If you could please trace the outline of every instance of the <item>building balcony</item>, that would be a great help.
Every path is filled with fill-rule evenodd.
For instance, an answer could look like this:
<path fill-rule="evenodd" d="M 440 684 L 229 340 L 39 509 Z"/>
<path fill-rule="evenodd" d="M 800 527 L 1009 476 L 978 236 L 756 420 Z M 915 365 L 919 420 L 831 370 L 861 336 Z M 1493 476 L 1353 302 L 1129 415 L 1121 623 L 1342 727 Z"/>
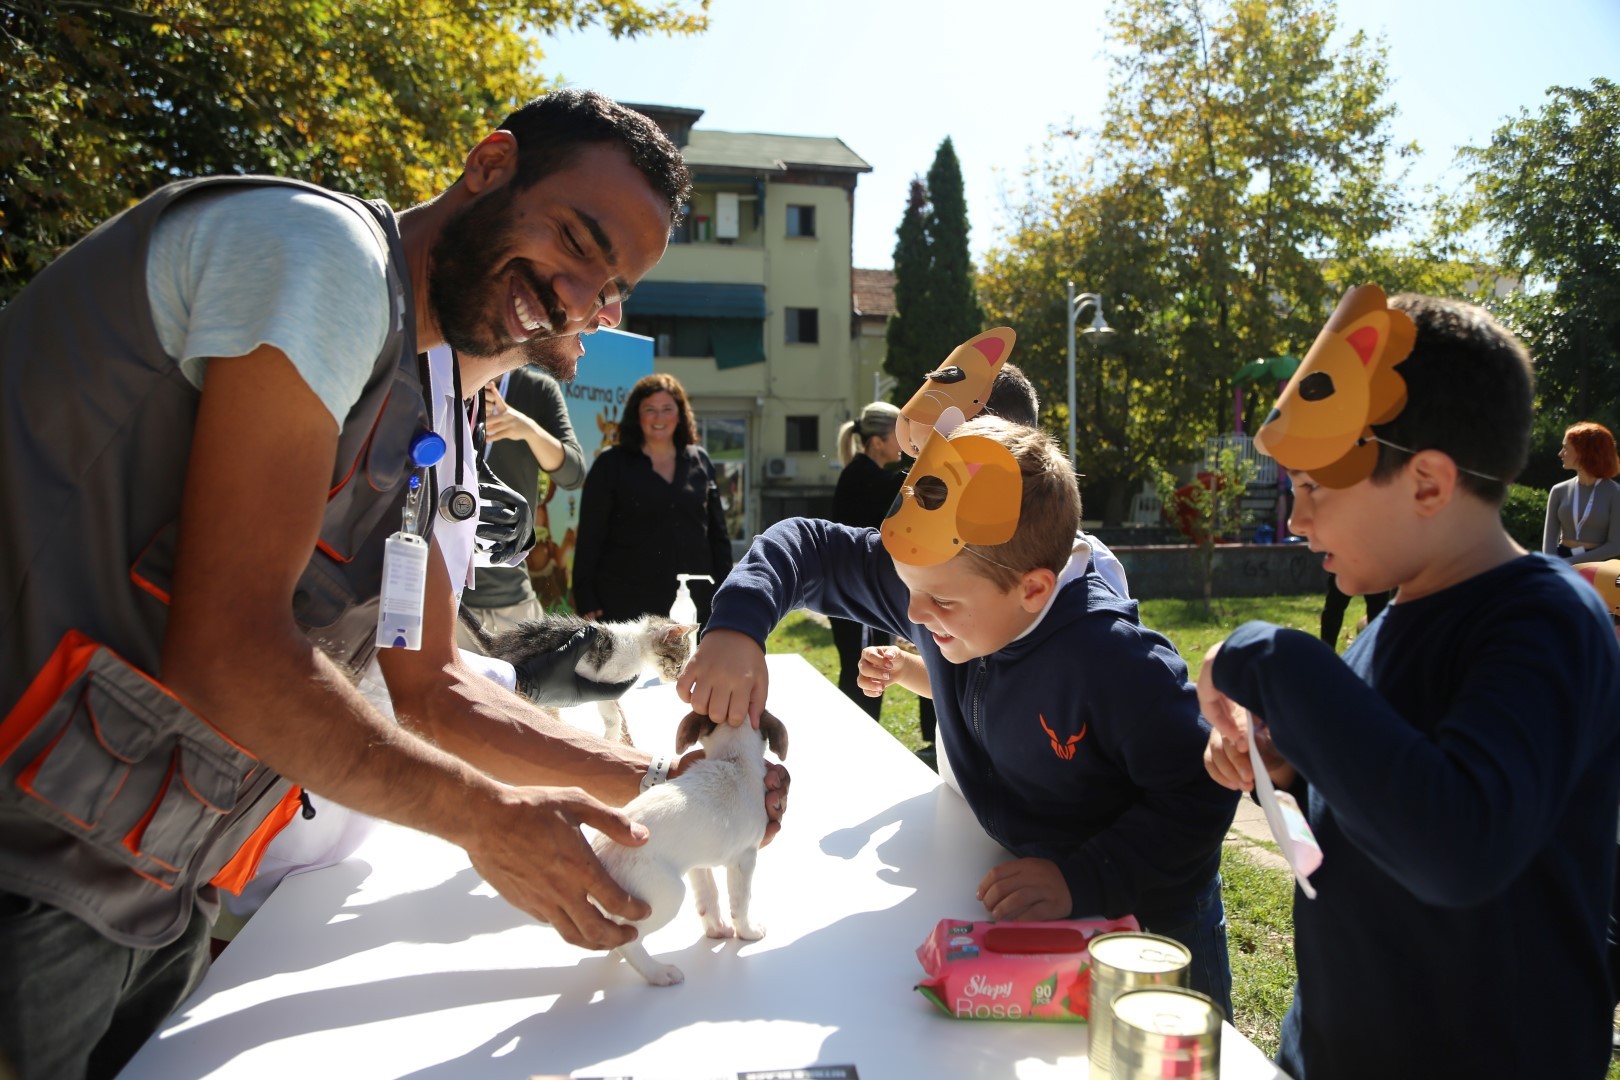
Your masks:
<path fill-rule="evenodd" d="M 663 259 L 648 275 L 648 281 L 704 282 L 722 284 L 742 284 L 763 285 L 765 281 L 765 251 L 763 247 L 750 247 L 716 243 L 696 243 L 670 244 Z"/>

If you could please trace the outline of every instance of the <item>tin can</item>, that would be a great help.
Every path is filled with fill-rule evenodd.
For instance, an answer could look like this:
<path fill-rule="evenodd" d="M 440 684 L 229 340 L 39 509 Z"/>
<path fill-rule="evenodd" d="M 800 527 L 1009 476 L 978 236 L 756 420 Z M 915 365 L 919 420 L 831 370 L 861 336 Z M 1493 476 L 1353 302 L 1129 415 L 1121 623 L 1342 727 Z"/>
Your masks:
<path fill-rule="evenodd" d="M 1118 1080 L 1218 1080 L 1222 1010 L 1207 996 L 1181 987 L 1161 986 L 1123 992 L 1114 999 L 1112 1010 L 1112 1078 Z"/>
<path fill-rule="evenodd" d="M 1089 1056 L 1091 1080 L 1111 1080 L 1113 1000 L 1125 991 L 1161 985 L 1185 986 L 1191 951 L 1172 938 L 1141 932 L 1120 932 L 1100 935 L 1090 941 L 1091 975 L 1089 1018 Z"/>

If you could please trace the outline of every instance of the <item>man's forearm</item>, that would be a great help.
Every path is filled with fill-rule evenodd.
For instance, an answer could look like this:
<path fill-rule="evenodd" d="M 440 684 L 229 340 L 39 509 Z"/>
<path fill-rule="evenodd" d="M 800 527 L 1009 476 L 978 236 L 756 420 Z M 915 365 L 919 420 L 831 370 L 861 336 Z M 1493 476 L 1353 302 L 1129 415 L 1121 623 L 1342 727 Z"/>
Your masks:
<path fill-rule="evenodd" d="M 396 715 L 403 726 L 503 782 L 519 785 L 578 786 L 607 804 L 622 805 L 635 796 L 648 764 L 648 756 L 622 744 L 612 743 L 578 728 L 485 677 L 455 663 L 447 666 L 436 683 L 396 696 Z M 402 699 L 411 703 L 403 708 L 397 703 Z"/>

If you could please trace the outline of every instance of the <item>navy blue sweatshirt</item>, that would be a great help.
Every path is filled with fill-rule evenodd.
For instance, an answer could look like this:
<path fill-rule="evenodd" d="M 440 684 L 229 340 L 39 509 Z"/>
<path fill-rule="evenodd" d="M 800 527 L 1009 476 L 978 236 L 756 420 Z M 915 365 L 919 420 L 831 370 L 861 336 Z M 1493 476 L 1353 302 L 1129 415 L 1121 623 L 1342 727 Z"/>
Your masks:
<path fill-rule="evenodd" d="M 1071 892 L 1074 916 L 1135 914 L 1146 926 L 1183 924 L 1193 917 L 1193 897 L 1217 874 L 1221 844 L 1238 798 L 1209 779 L 1201 760 L 1208 734 L 1183 662 L 1169 641 L 1139 624 L 1135 602 L 1118 597 L 1093 571 L 1064 585 L 1037 627 L 996 653 L 961 665 L 944 660 L 929 633 L 907 619 L 908 594 L 876 532 L 812 519 L 788 519 L 759 536 L 716 594 L 709 627 L 742 631 L 761 644 L 780 619 L 798 606 L 859 622 L 915 641 L 928 670 L 942 740 L 965 798 L 990 836 L 1018 856 L 1047 858 L 1058 865 Z"/>
<path fill-rule="evenodd" d="M 1540 555 L 1528 555 L 1438 593 L 1389 606 L 1340 659 L 1312 635 L 1260 623 L 1245 624 L 1223 644 L 1212 672 L 1216 687 L 1269 722 L 1276 745 L 1303 778 L 1297 789 L 1325 858 L 1311 879 L 1318 897 L 1295 897 L 1297 992 L 1283 1031 L 1278 1063 L 1298 1080 L 1421 1077 L 1600 1078 L 1609 1061 L 1611 1005 L 1605 933 L 1611 903 L 1620 779 L 1620 652 L 1595 592 L 1566 568 Z"/>

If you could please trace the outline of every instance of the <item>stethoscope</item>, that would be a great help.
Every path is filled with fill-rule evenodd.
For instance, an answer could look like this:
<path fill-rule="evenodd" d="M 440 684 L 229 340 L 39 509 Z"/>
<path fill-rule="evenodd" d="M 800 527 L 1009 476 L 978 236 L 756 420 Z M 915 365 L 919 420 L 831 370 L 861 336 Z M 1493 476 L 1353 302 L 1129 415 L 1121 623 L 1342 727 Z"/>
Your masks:
<path fill-rule="evenodd" d="M 439 493 L 435 500 L 440 516 L 453 523 L 462 523 L 476 515 L 478 508 L 477 496 L 473 490 L 465 485 L 465 446 L 468 422 L 459 369 L 459 358 L 452 349 L 451 366 L 455 398 L 453 408 L 456 418 L 456 482 Z M 416 434 L 409 445 L 409 456 L 414 466 L 426 472 L 442 461 L 447 449 L 445 439 L 432 430 Z M 432 394 L 427 354 L 418 354 L 420 379 L 427 395 Z"/>

